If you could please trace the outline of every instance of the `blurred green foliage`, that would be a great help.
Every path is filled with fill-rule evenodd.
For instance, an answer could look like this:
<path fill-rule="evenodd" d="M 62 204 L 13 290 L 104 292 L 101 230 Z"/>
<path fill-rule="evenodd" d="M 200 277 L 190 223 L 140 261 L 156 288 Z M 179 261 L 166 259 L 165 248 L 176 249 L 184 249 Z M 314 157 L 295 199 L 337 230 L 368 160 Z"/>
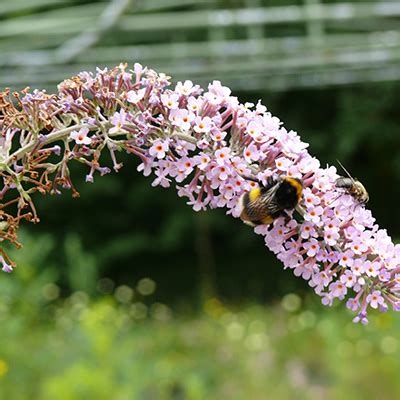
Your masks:
<path fill-rule="evenodd" d="M 174 311 L 167 305 L 154 301 L 156 282 L 148 278 L 115 287 L 113 280 L 103 278 L 96 281 L 97 296 L 92 298 L 82 289 L 62 298 L 60 288 L 53 283 L 55 276 L 42 266 L 49 237 L 34 238 L 39 245 L 32 245 L 31 238 L 25 238 L 32 247 L 18 254 L 19 266 L 13 275 L 0 274 L 0 319 L 2 327 L 2 339 L 0 343 L 0 399 L 78 400 L 187 399 L 286 399 L 363 400 L 399 398 L 400 388 L 397 373 L 400 363 L 400 345 L 397 333 L 400 323 L 392 313 L 372 316 L 370 325 L 366 327 L 352 323 L 350 314 L 341 306 L 326 310 L 311 297 L 300 298 L 297 294 L 286 294 L 281 301 L 266 306 L 247 303 L 239 307 L 229 306 L 214 298 L 207 300 L 195 314 Z M 79 259 L 84 254 L 78 245 L 71 247 Z M 83 268 L 79 273 L 86 275 Z"/>

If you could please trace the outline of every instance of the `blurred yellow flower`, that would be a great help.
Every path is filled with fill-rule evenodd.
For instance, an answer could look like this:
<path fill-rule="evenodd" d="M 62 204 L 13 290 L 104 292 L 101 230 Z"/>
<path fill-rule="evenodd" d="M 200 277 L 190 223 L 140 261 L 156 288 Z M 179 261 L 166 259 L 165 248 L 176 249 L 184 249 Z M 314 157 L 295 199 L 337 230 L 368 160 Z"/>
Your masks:
<path fill-rule="evenodd" d="M 7 362 L 1 359 L 0 360 L 0 378 L 4 376 L 8 371 L 8 366 Z"/>

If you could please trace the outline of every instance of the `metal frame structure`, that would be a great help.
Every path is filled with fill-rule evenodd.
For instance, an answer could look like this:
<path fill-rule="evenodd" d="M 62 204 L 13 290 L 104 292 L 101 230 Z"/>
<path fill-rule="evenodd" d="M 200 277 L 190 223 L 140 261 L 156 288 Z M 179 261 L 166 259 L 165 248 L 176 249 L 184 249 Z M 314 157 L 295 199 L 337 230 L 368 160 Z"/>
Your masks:
<path fill-rule="evenodd" d="M 219 8 L 219 2 L 207 0 L 149 0 L 145 1 L 115 0 L 78 5 L 71 0 L 14 0 L 1 6 L 0 14 L 0 86 L 18 89 L 27 86 L 51 88 L 60 81 L 80 71 L 113 66 L 123 62 L 138 62 L 173 76 L 175 80 L 189 79 L 204 84 L 214 79 L 219 79 L 236 90 L 285 90 L 301 87 L 317 87 L 371 81 L 400 80 L 400 2 L 338 3 L 323 4 L 315 0 L 305 0 L 304 5 L 266 6 L 262 0 L 243 0 L 240 8 Z"/>

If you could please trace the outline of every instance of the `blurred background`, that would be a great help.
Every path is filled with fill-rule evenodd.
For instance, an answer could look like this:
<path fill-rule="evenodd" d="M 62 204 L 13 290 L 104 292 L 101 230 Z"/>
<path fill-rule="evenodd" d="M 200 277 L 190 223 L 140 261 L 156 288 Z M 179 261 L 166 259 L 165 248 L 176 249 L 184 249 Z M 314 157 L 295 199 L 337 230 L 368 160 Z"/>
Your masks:
<path fill-rule="evenodd" d="M 150 187 L 151 179 L 136 173 L 137 160 L 121 155 L 125 167 L 117 174 L 97 178 L 93 186 L 84 182 L 85 171 L 77 167 L 74 171 L 76 185 L 82 195 L 77 201 L 66 195 L 37 199 L 41 224 L 26 226 L 22 233 L 24 249 L 11 252 L 19 266 L 12 275 L 0 274 L 0 399 L 114 399 L 391 399 L 400 397 L 398 371 L 400 367 L 399 317 L 393 313 L 372 316 L 369 327 L 354 325 L 343 303 L 326 309 L 302 280 L 294 277 L 264 247 L 263 240 L 238 220 L 225 216 L 223 209 L 195 214 L 174 191 Z M 372 213 L 397 242 L 400 236 L 399 199 L 400 147 L 398 97 L 400 86 L 400 2 L 350 2 L 307 0 L 117 0 L 113 1 L 71 0 L 0 0 L 0 90 L 10 86 L 14 91 L 29 86 L 55 92 L 57 83 L 83 70 L 115 66 L 122 62 L 137 62 L 172 76 L 172 82 L 189 79 L 204 86 L 215 78 L 231 88 L 243 103 L 261 101 L 290 128 L 297 131 L 322 163 L 336 164 L 337 158 L 369 189 Z"/>

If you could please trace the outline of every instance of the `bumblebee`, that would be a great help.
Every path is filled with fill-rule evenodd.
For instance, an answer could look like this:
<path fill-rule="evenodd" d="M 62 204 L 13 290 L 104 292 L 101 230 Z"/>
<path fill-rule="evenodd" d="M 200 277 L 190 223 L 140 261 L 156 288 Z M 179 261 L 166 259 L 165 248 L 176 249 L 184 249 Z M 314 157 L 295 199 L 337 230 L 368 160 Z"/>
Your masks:
<path fill-rule="evenodd" d="M 339 161 L 338 162 L 348 176 L 349 177 L 341 177 L 336 180 L 335 185 L 338 188 L 343 189 L 361 204 L 366 204 L 369 200 L 369 194 L 364 186 L 357 178 L 353 178 L 350 174 Z"/>
<path fill-rule="evenodd" d="M 283 216 L 287 216 L 286 211 L 294 209 L 302 198 L 303 184 L 301 180 L 284 176 L 275 179 L 269 177 L 265 186 L 261 182 L 252 178 L 246 178 L 258 183 L 260 187 L 252 189 L 243 195 L 241 199 L 242 210 L 240 216 L 243 222 L 251 226 L 256 226 L 262 224 L 271 224 L 277 218 Z"/>

